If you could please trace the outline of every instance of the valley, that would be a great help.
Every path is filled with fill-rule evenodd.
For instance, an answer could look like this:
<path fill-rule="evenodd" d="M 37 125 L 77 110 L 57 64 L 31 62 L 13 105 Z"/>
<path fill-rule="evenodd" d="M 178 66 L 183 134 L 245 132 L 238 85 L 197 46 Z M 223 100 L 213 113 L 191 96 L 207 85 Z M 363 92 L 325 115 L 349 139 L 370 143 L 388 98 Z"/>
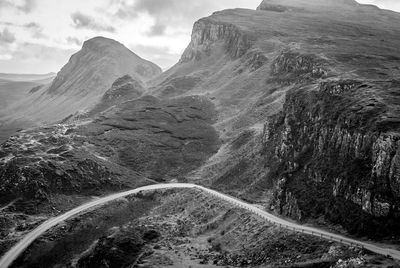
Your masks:
<path fill-rule="evenodd" d="M 14 94 L 0 100 L 9 104 L 0 110 L 1 134 L 4 140 L 0 140 L 0 254 L 3 254 L 42 222 L 98 198 L 148 185 L 183 183 L 200 185 L 253 204 L 267 213 L 294 223 L 396 250 L 400 250 L 400 89 L 399 14 L 353 1 L 263 0 L 257 9 L 233 9 L 217 11 L 194 24 L 190 43 L 175 66 L 163 72 L 160 67 L 140 57 L 119 42 L 103 37 L 90 38 L 53 79 L 24 82 L 15 77 L 18 88 Z M 194 189 L 170 189 L 127 197 L 69 219 L 49 230 L 32 244 L 11 267 L 367 267 L 400 267 L 400 263 L 392 258 L 309 235 L 281 229 L 246 210 Z M 9 78 L 0 76 L 0 86 Z"/>
<path fill-rule="evenodd" d="M 128 261 L 145 266 L 175 266 L 196 265 L 199 260 L 201 265 L 205 265 L 209 267 L 220 265 L 256 265 L 270 263 L 274 265 L 314 265 L 325 266 L 343 262 L 337 258 L 354 256 L 348 263 L 357 263 L 365 265 L 380 264 L 384 267 L 389 262 L 371 254 L 366 254 L 364 250 L 355 247 L 349 248 L 330 242 L 325 243 L 321 240 L 281 229 L 277 225 L 261 224 L 249 214 L 238 216 L 233 208 L 229 209 L 228 214 L 222 215 L 217 211 L 222 207 L 214 205 L 215 200 L 207 194 L 201 194 L 193 190 L 173 190 L 171 198 L 168 190 L 162 194 L 164 201 L 159 201 L 157 193 L 147 193 L 145 189 L 179 188 L 196 189 L 197 185 L 183 184 L 163 184 L 144 187 L 118 195 L 120 197 L 139 192 L 133 200 L 128 196 L 128 207 L 134 218 L 141 205 L 157 203 L 155 210 L 150 217 L 140 217 L 139 222 L 125 224 L 120 231 L 114 227 L 111 236 L 102 241 L 98 242 L 69 265 L 84 267 L 105 263 L 112 267 L 119 267 L 124 264 L 123 254 L 133 254 Z M 77 252 L 76 242 L 66 230 L 70 233 L 72 226 L 68 228 L 69 220 L 58 231 L 52 232 L 44 238 L 53 241 L 48 249 L 37 251 L 34 244 L 25 256 L 15 263 L 29 263 L 29 267 L 53 266 L 61 261 L 56 252 L 62 248 L 70 247 L 69 254 Z M 110 224 L 117 224 L 132 217 L 121 217 L 124 209 L 119 209 L 110 216 L 110 212 L 102 213 L 90 212 L 88 234 L 93 233 L 104 232 L 104 222 L 111 220 Z M 245 243 L 253 245 L 251 251 L 245 250 L 245 245 L 232 244 L 232 235 L 243 236 L 248 230 L 257 236 L 273 233 L 277 240 L 267 239 L 266 243 L 260 244 L 260 240 L 254 242 L 254 237 L 245 239 Z M 152 245 L 152 250 L 144 243 L 132 244 L 137 238 L 137 232 L 142 233 L 143 239 Z M 182 205 L 182 198 L 194 198 L 203 204 L 199 206 L 184 200 Z M 271 255 L 274 246 L 278 246 L 283 252 Z M 297 247 L 289 249 L 283 243 L 295 243 Z M 79 218 L 72 221 L 74 225 L 83 226 Z M 47 229 L 59 220 L 55 219 L 48 222 Z M 330 245 L 329 251 L 320 257 L 326 247 Z M 100 216 L 100 220 L 100 226 L 93 221 Z M 173 210 L 165 213 L 174 204 L 178 204 Z M 79 246 L 86 241 L 81 236 Z M 45 227 L 38 227 L 38 231 L 43 232 Z M 61 231 L 61 242 L 56 238 Z M 34 236 L 27 238 L 23 240 L 32 241 Z M 204 212 L 204 208 L 213 209 L 208 212 Z M 72 255 L 64 255 L 67 261 Z M 112 244 L 114 251 L 108 251 Z M 60 215 L 60 220 L 68 218 Z M 98 255 L 106 250 L 106 255 Z M 235 223 L 231 221 L 239 216 Z M 270 247 L 266 256 L 266 247 Z M 99 200 L 92 203 L 101 204 Z M 183 208 L 183 216 L 181 210 L 179 204 Z M 153 230 L 159 226 L 161 230 Z M 128 235 L 128 239 L 120 235 Z M 126 244 L 129 240 L 130 244 L 127 248 Z M 224 204 L 221 209 L 227 209 Z M 139 215 L 144 212 L 139 209 Z M 220 231 L 217 236 L 214 231 Z M 93 231 L 93 224 L 97 225 Z M 90 239 L 90 235 L 83 236 Z M 64 215 L 73 215 L 72 212 Z M 21 247 L 26 244 L 22 241 Z M 300 250 L 297 254 L 294 249 Z M 126 203 L 122 200 L 116 202 Z M 210 262 L 215 265 L 208 265 Z M 307 244 L 311 242 L 312 246 Z M 142 249 L 143 253 L 139 254 Z"/>
<path fill-rule="evenodd" d="M 39 89 L 45 85 L 51 82 L 55 75 L 56 74 L 52 73 L 41 75 L 32 75 L 10 74 L 0 74 L 0 143 L 6 141 L 7 139 L 18 131 L 30 127 L 35 126 L 35 123 L 24 118 L 16 118 L 12 120 L 3 119 L 11 113 L 10 107 L 17 103 L 22 99 L 25 98 L 34 91 Z"/>

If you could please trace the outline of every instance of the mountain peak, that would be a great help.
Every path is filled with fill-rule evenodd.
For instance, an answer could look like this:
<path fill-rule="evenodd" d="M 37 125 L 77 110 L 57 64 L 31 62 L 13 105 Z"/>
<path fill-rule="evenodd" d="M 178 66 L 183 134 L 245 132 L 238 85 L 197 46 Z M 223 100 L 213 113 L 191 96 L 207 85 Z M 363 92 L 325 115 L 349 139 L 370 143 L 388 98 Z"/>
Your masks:
<path fill-rule="evenodd" d="M 124 47 L 124 45 L 117 41 L 112 39 L 100 36 L 99 36 L 92 38 L 85 41 L 83 44 L 82 48 L 85 49 L 85 48 L 90 49 L 96 49 L 96 50 L 100 49 L 104 49 L 108 47 Z"/>
<path fill-rule="evenodd" d="M 82 89 L 91 90 L 99 87 L 99 85 L 107 88 L 112 81 L 124 74 L 128 73 L 139 80 L 144 81 L 160 73 L 161 69 L 154 64 L 141 58 L 119 42 L 109 38 L 99 36 L 90 39 L 84 42 L 81 50 L 72 56 L 69 62 L 64 66 L 55 79 L 48 92 L 59 92 L 66 91 L 71 89 L 81 91 Z M 79 82 L 79 87 L 72 81 Z M 105 83 L 98 83 L 102 81 Z M 84 87 L 82 83 L 86 84 Z"/>
<path fill-rule="evenodd" d="M 128 75 L 140 83 L 145 84 L 148 80 L 161 73 L 161 68 L 155 64 L 140 57 L 131 51 L 122 44 L 112 39 L 101 37 L 95 37 L 84 42 L 82 49 L 73 55 L 68 62 L 58 73 L 52 83 L 41 96 L 40 105 L 34 105 L 29 113 L 32 118 L 48 122 L 57 121 L 77 111 L 82 111 L 94 106 L 103 96 L 117 78 Z"/>

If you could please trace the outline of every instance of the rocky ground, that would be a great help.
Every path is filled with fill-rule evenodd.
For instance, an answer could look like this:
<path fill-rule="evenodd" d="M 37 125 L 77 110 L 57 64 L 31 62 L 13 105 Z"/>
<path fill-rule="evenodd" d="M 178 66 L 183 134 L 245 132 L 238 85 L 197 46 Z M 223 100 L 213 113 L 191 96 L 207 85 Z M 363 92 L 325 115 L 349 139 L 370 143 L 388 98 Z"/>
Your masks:
<path fill-rule="evenodd" d="M 244 210 L 237 208 L 196 190 L 169 190 L 161 192 L 143 194 L 114 202 L 101 209 L 93 210 L 87 214 L 71 219 L 49 232 L 34 243 L 12 267 L 220 267 L 395 267 L 399 264 L 356 248 L 351 248 L 306 235 L 291 232 L 271 225 Z"/>
<path fill-rule="evenodd" d="M 72 208 L 96 196 L 138 187 L 148 184 L 182 178 L 187 174 L 198 167 L 217 150 L 219 143 L 218 136 L 212 125 L 215 115 L 212 104 L 207 98 L 197 97 L 188 97 L 164 101 L 150 95 L 136 100 L 127 101 L 106 111 L 100 116 L 80 121 L 69 121 L 59 124 L 24 131 L 7 140 L 0 148 L 0 203 L 9 209 L 0 210 L 1 252 L 10 247 L 16 240 L 43 220 Z M 131 85 L 124 80 L 121 87 Z"/>
<path fill-rule="evenodd" d="M 311 223 L 334 229 L 341 233 L 399 244 L 399 184 L 399 84 L 399 14 L 347 0 L 339 1 L 286 0 L 281 3 L 265 0 L 257 10 L 234 9 L 217 12 L 195 23 L 191 42 L 177 65 L 146 83 L 140 83 L 135 75 L 121 78 L 96 93 L 99 101 L 92 114 L 78 113 L 59 124 L 24 131 L 0 145 L 0 173 L 1 235 L 3 250 L 27 231 L 49 216 L 57 214 L 97 195 L 101 195 L 144 184 L 175 180 L 203 184 L 260 205 L 266 209 L 304 223 Z M 75 226 L 90 238 L 76 237 L 72 227 L 68 250 L 54 249 L 54 258 L 37 259 L 40 254 L 27 253 L 25 262 L 39 267 L 44 259 L 54 266 L 57 261 L 79 267 L 101 266 L 105 263 L 147 265 L 216 266 L 263 265 L 313 267 L 335 266 L 339 267 L 393 265 L 391 261 L 368 255 L 309 237 L 278 230 L 241 211 L 192 193 L 182 193 L 178 195 L 154 196 L 140 214 L 133 214 L 128 201 L 119 203 L 115 212 L 126 216 L 114 223 L 114 212 L 93 212 L 90 217 L 81 217 Z M 72 223 L 67 223 L 66 231 L 54 230 L 54 239 L 61 239 Z M 82 246 L 76 249 L 71 246 L 75 238 Z M 44 244 L 51 251 L 51 237 Z M 152 207 L 150 215 L 144 212 Z M 105 222 L 97 229 L 98 222 Z"/>

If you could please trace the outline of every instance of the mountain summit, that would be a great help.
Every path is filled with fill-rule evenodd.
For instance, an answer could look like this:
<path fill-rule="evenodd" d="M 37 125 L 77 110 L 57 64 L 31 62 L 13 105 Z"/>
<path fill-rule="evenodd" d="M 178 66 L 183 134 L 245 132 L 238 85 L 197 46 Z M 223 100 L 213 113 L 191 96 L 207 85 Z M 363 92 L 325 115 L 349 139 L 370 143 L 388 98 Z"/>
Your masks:
<path fill-rule="evenodd" d="M 106 89 L 108 89 L 115 80 L 120 77 L 127 74 L 143 82 L 162 72 L 161 69 L 155 64 L 141 58 L 120 43 L 114 40 L 102 37 L 96 37 L 84 42 L 81 50 L 72 56 L 68 63 L 63 67 L 48 90 L 48 93 L 66 93 L 69 95 L 77 95 L 86 94 L 95 90 L 102 95 Z"/>
<path fill-rule="evenodd" d="M 128 75 L 140 83 L 146 83 L 146 81 L 162 72 L 161 68 L 155 64 L 140 57 L 118 42 L 114 40 L 102 37 L 96 37 L 84 42 L 82 49 L 71 57 L 68 63 L 63 67 L 54 80 L 49 86 L 45 86 L 28 96 L 16 107 L 15 112 L 17 117 L 26 117 L 35 122 L 53 122 L 64 118 L 77 112 L 84 111 L 93 106 L 100 100 L 116 79 Z M 28 109 L 20 109 L 20 107 L 28 107 Z"/>

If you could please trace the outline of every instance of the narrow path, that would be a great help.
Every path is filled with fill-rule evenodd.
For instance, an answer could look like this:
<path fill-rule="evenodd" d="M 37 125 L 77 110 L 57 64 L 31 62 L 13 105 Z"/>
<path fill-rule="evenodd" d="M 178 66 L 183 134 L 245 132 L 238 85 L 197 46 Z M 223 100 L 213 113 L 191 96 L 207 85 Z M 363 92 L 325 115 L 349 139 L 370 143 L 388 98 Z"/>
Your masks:
<path fill-rule="evenodd" d="M 8 208 L 14 204 L 15 202 L 19 200 L 20 199 L 16 199 L 12 201 L 8 204 L 1 208 L 0 207 L 0 212 Z"/>
<path fill-rule="evenodd" d="M 287 221 L 260 209 L 252 205 L 230 196 L 198 185 L 185 183 L 171 183 L 169 184 L 158 184 L 141 187 L 128 191 L 111 195 L 89 202 L 56 217 L 48 220 L 43 223 L 29 233 L 6 253 L 0 260 L 0 268 L 7 268 L 19 257 L 30 244 L 48 230 L 62 222 L 74 216 L 91 208 L 105 204 L 111 201 L 143 191 L 178 188 L 195 188 L 201 190 L 237 206 L 256 214 L 271 223 L 279 226 L 283 228 L 292 230 L 298 232 L 305 233 L 320 237 L 327 240 L 336 241 L 344 244 L 358 246 L 365 248 L 379 254 L 388 255 L 396 259 L 400 260 L 400 251 L 381 247 L 376 245 L 356 240 L 315 228 L 303 226 L 298 224 Z"/>

